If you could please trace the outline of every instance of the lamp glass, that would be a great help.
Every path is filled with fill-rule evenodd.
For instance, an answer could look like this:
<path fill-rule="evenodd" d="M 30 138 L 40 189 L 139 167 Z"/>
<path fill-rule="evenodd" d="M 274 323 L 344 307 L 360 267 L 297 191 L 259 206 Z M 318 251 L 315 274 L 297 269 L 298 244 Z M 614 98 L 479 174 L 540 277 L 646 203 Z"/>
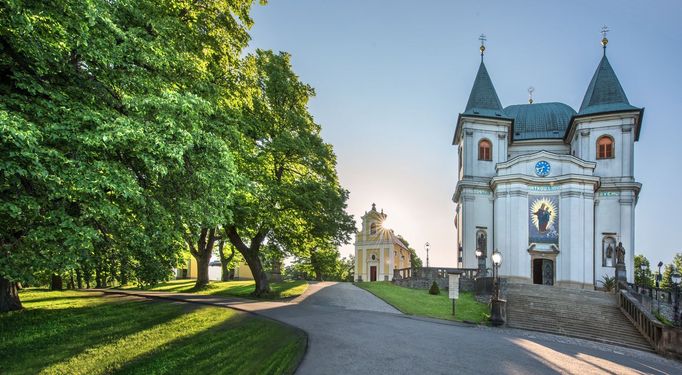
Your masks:
<path fill-rule="evenodd" d="M 671 276 L 673 283 L 678 284 L 680 283 L 681 275 L 677 272 L 676 272 L 671 275 Z"/>
<path fill-rule="evenodd" d="M 500 265 L 502 260 L 502 257 L 500 253 L 498 252 L 494 252 L 492 255 L 492 260 L 495 265 Z"/>
<path fill-rule="evenodd" d="M 645 271 L 647 268 L 646 264 L 642 263 L 640 265 L 640 269 L 643 271 Z"/>
<path fill-rule="evenodd" d="M 479 249 L 478 248 L 475 252 L 476 257 L 481 257 L 482 255 L 482 251 Z"/>

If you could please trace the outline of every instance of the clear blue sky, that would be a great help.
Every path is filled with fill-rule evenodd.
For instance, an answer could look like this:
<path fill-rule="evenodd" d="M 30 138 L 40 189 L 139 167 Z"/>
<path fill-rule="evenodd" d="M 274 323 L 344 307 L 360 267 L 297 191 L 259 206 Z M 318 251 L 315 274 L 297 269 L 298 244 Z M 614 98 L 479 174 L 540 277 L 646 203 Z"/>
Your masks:
<path fill-rule="evenodd" d="M 267 6 L 254 6 L 251 47 L 291 52 L 294 68 L 301 80 L 315 87 L 317 95 L 310 104 L 310 110 L 323 129 L 323 137 L 336 148 L 340 181 L 350 192 L 349 210 L 357 219 L 375 203 L 389 215 L 390 226 L 407 239 L 424 259 L 424 242 L 431 242 L 431 265 L 452 266 L 456 264 L 453 192 L 456 184 L 457 154 L 451 143 L 458 113 L 463 112 L 480 59 L 478 35 L 487 34 L 486 64 L 503 106 L 527 102 L 527 88 L 533 85 L 535 102 L 560 101 L 577 110 L 601 56 L 600 29 L 605 23 L 611 29 L 607 53 L 632 105 L 646 108 L 640 140 L 635 147 L 635 174 L 643 186 L 636 212 L 636 254 L 644 253 L 654 264 L 661 260 L 670 262 L 674 253 L 682 250 L 679 188 L 682 177 L 682 60 L 682 1 L 439 1 L 271 0 Z M 352 253 L 352 245 L 342 248 L 343 255 Z"/>

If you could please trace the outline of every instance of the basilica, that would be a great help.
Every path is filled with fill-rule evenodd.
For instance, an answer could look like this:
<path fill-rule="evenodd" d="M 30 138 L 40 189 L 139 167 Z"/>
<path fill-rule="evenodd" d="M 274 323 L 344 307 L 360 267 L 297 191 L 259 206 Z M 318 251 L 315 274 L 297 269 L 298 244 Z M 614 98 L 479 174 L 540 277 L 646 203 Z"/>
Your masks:
<path fill-rule="evenodd" d="M 541 284 L 586 289 L 599 288 L 605 276 L 615 277 L 617 258 L 625 266 L 627 281 L 634 282 L 635 207 L 641 187 L 634 177 L 634 144 L 639 139 L 644 109 L 631 105 L 606 55 L 607 40 L 605 36 L 602 40 L 603 55 L 590 82 L 578 112 L 567 104 L 555 102 L 519 104 L 502 106 L 483 60 L 485 45 L 481 45 L 481 62 L 465 110 L 459 115 L 453 141 L 459 156 L 458 180 L 453 198 L 456 205 L 455 222 L 458 246 L 458 267 L 463 268 L 492 268 L 491 253 L 498 250 L 503 258 L 499 271 L 500 276 L 512 282 Z"/>

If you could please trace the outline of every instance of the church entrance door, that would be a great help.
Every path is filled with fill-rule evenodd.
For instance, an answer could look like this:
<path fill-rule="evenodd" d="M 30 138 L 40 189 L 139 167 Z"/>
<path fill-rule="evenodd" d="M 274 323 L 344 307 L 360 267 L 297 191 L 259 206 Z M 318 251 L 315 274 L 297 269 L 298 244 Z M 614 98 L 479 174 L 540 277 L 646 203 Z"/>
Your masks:
<path fill-rule="evenodd" d="M 549 259 L 533 259 L 533 284 L 553 285 L 554 279 L 554 261 Z"/>
<path fill-rule="evenodd" d="M 375 266 L 370 266 L 370 281 L 377 281 L 377 267 Z"/>

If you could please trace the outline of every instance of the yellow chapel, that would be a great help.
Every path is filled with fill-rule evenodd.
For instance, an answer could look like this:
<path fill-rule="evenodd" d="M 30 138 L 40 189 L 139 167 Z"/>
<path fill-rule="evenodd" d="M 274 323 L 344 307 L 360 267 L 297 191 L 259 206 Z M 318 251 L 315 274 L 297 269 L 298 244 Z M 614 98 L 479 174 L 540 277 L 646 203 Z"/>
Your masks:
<path fill-rule="evenodd" d="M 410 251 L 392 230 L 384 226 L 387 216 L 382 210 L 378 212 L 374 203 L 372 209 L 362 216 L 362 228 L 356 235 L 355 248 L 355 281 L 391 281 L 393 277 L 393 269 L 411 268 Z"/>

